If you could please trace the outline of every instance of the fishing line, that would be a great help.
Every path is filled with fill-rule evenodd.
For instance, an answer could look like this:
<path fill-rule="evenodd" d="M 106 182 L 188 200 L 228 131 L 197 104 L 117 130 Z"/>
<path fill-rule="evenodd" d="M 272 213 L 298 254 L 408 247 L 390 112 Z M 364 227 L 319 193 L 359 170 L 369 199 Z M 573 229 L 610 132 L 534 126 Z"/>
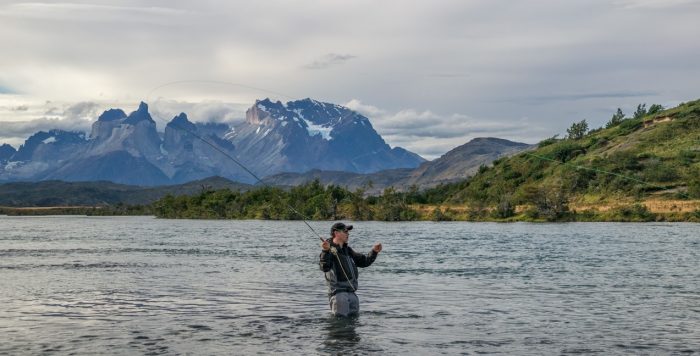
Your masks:
<path fill-rule="evenodd" d="M 638 179 L 634 177 L 595 168 L 591 168 L 579 165 L 564 162 L 554 159 L 547 157 L 534 154 L 527 152 L 522 152 L 526 155 L 540 159 L 553 162 L 563 166 L 567 166 L 582 170 L 586 170 L 611 175 L 632 181 L 651 187 L 659 189 L 666 189 L 666 187 L 661 186 L 653 184 L 643 180 Z M 691 197 L 686 193 L 679 191 L 677 192 L 687 198 Z"/>
<path fill-rule="evenodd" d="M 154 116 L 166 124 L 177 129 L 188 133 L 214 149 L 235 163 L 256 180 L 256 183 L 260 183 L 263 187 L 267 185 L 254 173 L 238 160 L 222 149 L 194 132 L 173 122 L 167 122 L 165 119 L 154 113 Z M 182 84 L 193 83 L 200 83 L 226 85 L 239 87 L 257 90 L 285 97 L 289 99 L 294 100 L 291 96 L 246 85 L 221 81 L 205 80 L 179 80 L 160 85 L 150 90 L 146 97 L 146 102 L 150 101 L 150 96 L 156 91 L 164 87 Z M 311 225 L 307 221 L 307 217 L 296 209 L 288 202 L 286 202 L 287 207 L 293 212 L 302 218 L 302 221 L 322 242 L 326 242 Z M 353 290 L 356 291 L 349 278 L 338 255 L 336 247 L 331 246 L 330 251 L 337 259 L 342 272 Z M 340 120 L 343 119 L 348 116 L 342 116 Z M 282 202 L 281 196 L 277 196 Z M 345 115 L 353 114 L 351 112 Z"/>

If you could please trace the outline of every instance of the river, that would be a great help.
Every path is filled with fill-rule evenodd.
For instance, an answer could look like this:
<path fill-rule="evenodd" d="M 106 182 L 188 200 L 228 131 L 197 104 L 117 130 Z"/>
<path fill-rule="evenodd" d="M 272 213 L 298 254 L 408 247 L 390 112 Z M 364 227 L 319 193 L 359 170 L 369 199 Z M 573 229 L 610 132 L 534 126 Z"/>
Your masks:
<path fill-rule="evenodd" d="M 439 222 L 356 222 L 349 241 L 356 251 L 366 253 L 375 242 L 383 242 L 384 250 L 373 265 L 360 271 L 361 315 L 347 320 L 330 317 L 323 276 L 318 267 L 319 240 L 301 221 L 241 221 L 167 220 L 148 217 L 0 217 L 0 354 L 242 354 L 265 353 L 306 354 L 577 354 L 680 354 L 700 352 L 700 224 L 673 223 L 567 223 L 555 224 Z M 326 236 L 332 222 L 309 222 L 321 235 Z"/>

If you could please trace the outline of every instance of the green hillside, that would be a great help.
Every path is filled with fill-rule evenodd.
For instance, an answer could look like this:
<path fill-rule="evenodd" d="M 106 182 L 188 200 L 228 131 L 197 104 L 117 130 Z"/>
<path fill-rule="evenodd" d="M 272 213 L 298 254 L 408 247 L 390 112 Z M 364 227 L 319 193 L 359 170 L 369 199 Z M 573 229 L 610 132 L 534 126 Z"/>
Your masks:
<path fill-rule="evenodd" d="M 583 130 L 578 122 L 573 124 L 568 137 L 563 139 L 552 138 L 542 141 L 537 149 L 495 161 L 492 167 L 482 167 L 476 175 L 466 182 L 466 186 L 450 196 L 446 202 L 453 204 L 465 204 L 472 207 L 470 213 L 476 218 L 487 216 L 504 219 L 587 220 L 650 220 L 656 217 L 648 211 L 651 203 L 665 200 L 691 203 L 700 198 L 700 100 L 679 105 L 675 108 L 644 115 L 644 111 L 637 113 L 636 118 L 613 117 L 606 127 L 586 132 L 584 120 Z M 679 215 L 673 220 L 694 220 L 694 216 L 685 216 L 678 207 Z M 693 210 L 688 215 L 698 215 L 698 210 Z"/>

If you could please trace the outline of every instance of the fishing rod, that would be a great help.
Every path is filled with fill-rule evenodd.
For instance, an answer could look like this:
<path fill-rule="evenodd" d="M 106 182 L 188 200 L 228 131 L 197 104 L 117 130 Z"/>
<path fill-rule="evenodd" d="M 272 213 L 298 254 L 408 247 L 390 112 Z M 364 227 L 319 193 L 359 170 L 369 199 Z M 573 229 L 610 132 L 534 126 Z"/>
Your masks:
<path fill-rule="evenodd" d="M 173 122 L 169 122 L 157 115 L 155 115 L 158 119 L 174 128 L 185 132 L 193 136 L 217 151 L 235 163 L 246 172 L 252 176 L 257 181 L 255 182 L 263 185 L 267 185 L 254 173 L 238 160 L 215 144 L 207 140 L 195 132 Z M 302 218 L 302 220 L 306 225 L 321 241 L 325 241 L 310 225 L 306 220 L 306 216 L 293 207 L 291 204 L 287 203 L 287 207 Z M 152 92 L 167 85 L 171 85 L 181 83 L 185 83 L 188 81 L 177 81 L 159 86 L 149 92 L 149 96 L 147 96 L 147 101 Z M 216 82 L 215 83 L 221 84 L 225 82 Z M 228 83 L 230 85 L 236 85 L 238 84 Z M 204 80 L 199 82 L 205 82 Z M 251 86 L 246 88 L 252 88 Z"/>
<path fill-rule="evenodd" d="M 256 181 L 265 187 L 266 183 L 242 163 L 227 152 L 208 140 L 194 132 L 173 122 L 168 122 L 157 114 L 153 114 L 160 120 L 166 124 L 179 130 L 186 132 L 214 149 L 235 163 L 254 178 Z M 187 83 L 202 83 L 226 85 L 234 86 L 258 90 L 282 96 L 294 100 L 291 96 L 271 91 L 240 84 L 221 81 L 197 80 L 180 80 L 162 84 L 150 90 L 146 97 L 147 103 L 152 94 L 159 89 L 169 86 Z M 303 222 L 322 242 L 327 242 L 307 221 L 307 217 L 296 209 L 288 202 L 286 202 L 287 207 L 301 218 Z M 349 278 L 338 255 L 337 250 L 334 246 L 330 246 L 330 251 L 336 258 L 343 273 L 351 288 L 356 291 Z M 352 114 L 352 110 L 347 115 L 341 116 L 341 120 Z"/>

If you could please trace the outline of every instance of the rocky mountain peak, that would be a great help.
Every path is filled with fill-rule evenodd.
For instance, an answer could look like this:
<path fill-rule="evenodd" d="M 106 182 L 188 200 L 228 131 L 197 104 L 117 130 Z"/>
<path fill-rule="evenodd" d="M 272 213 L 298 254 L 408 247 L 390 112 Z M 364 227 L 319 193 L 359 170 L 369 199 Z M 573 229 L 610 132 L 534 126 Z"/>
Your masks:
<path fill-rule="evenodd" d="M 53 150 L 56 154 L 56 147 L 67 146 L 74 144 L 78 145 L 86 142 L 85 134 L 82 132 L 67 131 L 56 129 L 47 131 L 40 131 L 29 137 L 20 147 L 12 158 L 13 160 L 20 161 L 27 161 L 33 159 L 37 151 Z M 55 147 L 52 149 L 48 146 Z"/>
<path fill-rule="evenodd" d="M 174 117 L 168 125 L 169 126 L 174 126 L 174 128 L 179 129 L 183 129 L 189 131 L 196 131 L 197 129 L 196 125 L 189 121 L 187 115 L 184 113 L 180 113 L 180 114 Z"/>
<path fill-rule="evenodd" d="M 308 98 L 300 100 L 287 102 L 287 106 L 290 111 L 294 112 L 302 118 L 318 125 L 329 126 L 334 125 L 360 115 L 353 111 L 339 105 L 321 102 Z"/>
<path fill-rule="evenodd" d="M 98 121 L 104 121 L 102 122 L 111 121 L 115 121 L 120 120 L 126 118 L 126 115 L 124 111 L 120 109 L 109 109 L 104 112 L 98 117 Z"/>
<path fill-rule="evenodd" d="M 15 148 L 8 144 L 4 144 L 0 146 L 0 162 L 9 160 L 16 152 Z"/>
<path fill-rule="evenodd" d="M 148 111 L 148 106 L 145 102 L 141 102 L 137 110 L 129 114 L 124 123 L 134 125 L 142 121 L 146 121 L 155 124 L 155 122 Z"/>
<path fill-rule="evenodd" d="M 255 102 L 246 112 L 246 121 L 233 127 L 226 124 L 195 124 L 183 113 L 178 114 L 167 124 L 163 133 L 159 134 L 146 102 L 141 102 L 136 110 L 127 115 L 120 109 L 108 109 L 93 123 L 90 139 L 56 131 L 36 133 L 0 167 L 0 179 L 54 179 L 83 180 L 106 179 L 118 182 L 141 182 L 145 184 L 161 184 L 182 182 L 217 175 L 241 181 L 255 183 L 250 174 L 231 162 L 225 155 L 234 157 L 259 176 L 288 171 L 301 172 L 311 169 L 325 169 L 350 172 L 372 172 L 389 168 L 416 167 L 425 160 L 401 148 L 391 148 L 371 126 L 368 119 L 342 106 L 317 101 L 309 98 L 285 103 L 267 98 Z M 3 165 L 11 168 L 3 172 Z M 1 151 L 11 152 L 8 147 Z"/>

